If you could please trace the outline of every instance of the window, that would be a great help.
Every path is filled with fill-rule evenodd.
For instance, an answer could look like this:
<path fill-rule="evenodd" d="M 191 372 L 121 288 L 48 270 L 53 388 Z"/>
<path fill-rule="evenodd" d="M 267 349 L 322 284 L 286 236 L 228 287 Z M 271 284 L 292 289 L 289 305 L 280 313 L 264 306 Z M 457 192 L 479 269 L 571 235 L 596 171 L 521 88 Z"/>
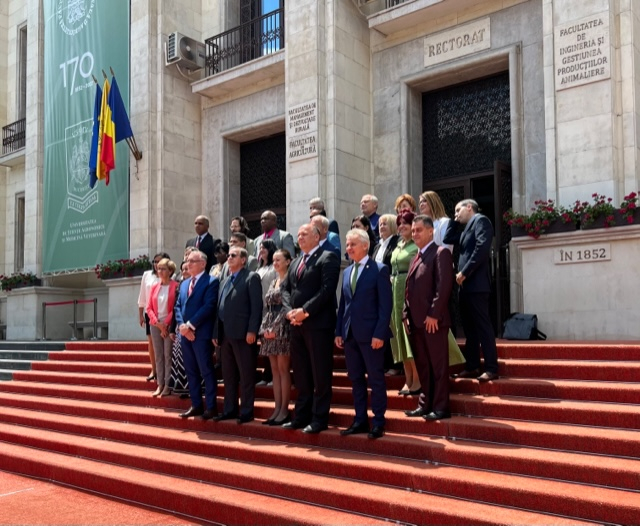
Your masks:
<path fill-rule="evenodd" d="M 24 256 L 25 234 L 25 197 L 24 193 L 16 194 L 15 203 L 15 225 L 14 248 L 14 268 L 15 272 L 23 271 L 24 267 Z"/>
<path fill-rule="evenodd" d="M 17 51 L 17 69 L 16 73 L 17 83 L 16 120 L 22 119 L 26 117 L 26 100 L 27 58 L 27 28 L 26 24 L 18 28 Z"/>

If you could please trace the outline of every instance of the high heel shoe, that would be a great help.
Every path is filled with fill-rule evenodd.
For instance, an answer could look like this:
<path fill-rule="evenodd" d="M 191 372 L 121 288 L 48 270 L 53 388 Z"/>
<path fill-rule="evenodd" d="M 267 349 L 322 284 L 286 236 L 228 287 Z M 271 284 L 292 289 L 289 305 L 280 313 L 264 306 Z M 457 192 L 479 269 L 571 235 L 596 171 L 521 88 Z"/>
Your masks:
<path fill-rule="evenodd" d="M 287 423 L 291 422 L 291 413 L 288 413 L 287 416 L 280 420 L 274 420 L 272 424 L 270 425 L 275 426 L 281 426 Z"/>
<path fill-rule="evenodd" d="M 275 420 L 272 418 L 270 418 L 262 422 L 262 425 L 267 425 L 271 426 Z"/>
<path fill-rule="evenodd" d="M 156 380 L 156 373 L 155 375 L 152 371 L 148 376 L 147 378 L 146 376 L 146 381 L 149 382 L 155 380 Z"/>
<path fill-rule="evenodd" d="M 166 385 L 160 394 L 161 398 L 162 397 L 170 396 L 172 392 L 171 390 L 172 389 L 167 386 Z"/>
<path fill-rule="evenodd" d="M 163 391 L 163 387 L 162 386 L 158 386 L 158 387 L 152 394 L 153 397 L 157 397 L 157 396 L 161 395 L 162 391 Z"/>

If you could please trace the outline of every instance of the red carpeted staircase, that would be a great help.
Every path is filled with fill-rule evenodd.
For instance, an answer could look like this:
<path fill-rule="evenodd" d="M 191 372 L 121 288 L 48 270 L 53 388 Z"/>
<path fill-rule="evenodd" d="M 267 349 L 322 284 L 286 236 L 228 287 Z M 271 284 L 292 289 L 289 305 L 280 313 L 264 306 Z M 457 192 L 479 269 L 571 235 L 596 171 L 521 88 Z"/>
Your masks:
<path fill-rule="evenodd" d="M 371 524 L 389 521 L 414 524 L 640 524 L 640 344 L 499 342 L 501 380 L 482 385 L 474 380 L 452 380 L 451 419 L 432 423 L 406 417 L 402 411 L 415 408 L 416 398 L 397 396 L 403 378 L 388 377 L 389 401 L 386 437 L 373 441 L 362 435 L 341 437 L 338 432 L 353 421 L 350 389 L 342 356 L 336 354 L 331 429 L 315 436 L 262 425 L 260 420 L 239 426 L 234 420 L 217 423 L 177 418 L 190 402 L 176 397 L 151 398 L 155 386 L 144 381 L 149 369 L 144 343 L 67 343 L 66 350 L 49 353 L 48 360 L 32 362 L 30 370 L 14 370 L 12 381 L 0 382 L 0 469 L 47 479 L 223 524 Z M 256 418 L 265 419 L 272 413 L 271 387 L 257 387 Z"/>

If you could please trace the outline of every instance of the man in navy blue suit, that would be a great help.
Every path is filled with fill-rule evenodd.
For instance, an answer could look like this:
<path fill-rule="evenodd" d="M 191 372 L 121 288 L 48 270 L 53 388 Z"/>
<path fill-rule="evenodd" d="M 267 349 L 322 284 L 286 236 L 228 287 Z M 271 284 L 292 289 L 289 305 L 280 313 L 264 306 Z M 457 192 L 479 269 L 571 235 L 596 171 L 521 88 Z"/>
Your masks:
<path fill-rule="evenodd" d="M 197 415 L 207 420 L 217 417 L 216 395 L 217 383 L 213 372 L 212 345 L 212 336 L 218 295 L 219 283 L 217 277 L 211 277 L 206 273 L 207 257 L 203 252 L 195 251 L 188 255 L 187 262 L 191 277 L 181 284 L 175 307 L 175 316 L 177 327 L 181 335 L 181 346 L 192 406 L 188 411 L 180 414 L 183 419 Z M 201 388 L 202 378 L 205 384 L 205 407 L 203 407 Z"/>
<path fill-rule="evenodd" d="M 387 396 L 384 371 L 384 342 L 391 337 L 390 324 L 392 305 L 392 294 L 389 271 L 385 265 L 377 263 L 368 257 L 370 238 L 364 230 L 353 229 L 346 234 L 346 252 L 354 263 L 345 269 L 343 274 L 342 291 L 337 320 L 335 343 L 339 348 L 344 348 L 348 374 L 351 381 L 355 408 L 355 418 L 350 427 L 340 432 L 342 436 L 367 432 L 369 438 L 375 439 L 384 436 L 385 414 L 387 406 Z M 374 415 L 370 431 L 367 410 L 367 379 L 371 392 L 371 406 Z"/>
<path fill-rule="evenodd" d="M 466 199 L 456 204 L 454 221 L 451 221 L 443 239 L 443 244 L 455 244 L 460 246 L 460 254 L 457 273 L 455 279 L 460 288 L 459 293 L 461 319 L 466 339 L 464 353 L 466 360 L 466 369 L 455 377 L 466 378 L 476 377 L 479 381 L 484 382 L 499 379 L 495 337 L 489 311 L 489 303 L 491 291 L 490 255 L 493 236 L 493 230 L 490 220 L 479 212 L 477 201 Z M 485 373 L 480 374 L 480 347 L 484 356 Z"/>

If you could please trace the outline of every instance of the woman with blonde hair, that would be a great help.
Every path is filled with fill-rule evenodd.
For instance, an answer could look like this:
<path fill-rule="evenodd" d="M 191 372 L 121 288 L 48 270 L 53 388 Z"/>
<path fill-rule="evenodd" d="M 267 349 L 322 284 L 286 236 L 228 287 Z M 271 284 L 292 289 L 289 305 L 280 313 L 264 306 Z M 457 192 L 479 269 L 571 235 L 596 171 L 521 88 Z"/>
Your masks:
<path fill-rule="evenodd" d="M 397 215 L 403 210 L 409 210 L 416 214 L 417 206 L 415 199 L 409 194 L 406 193 L 401 195 L 396 199 L 395 204 L 395 210 Z"/>
<path fill-rule="evenodd" d="M 171 279 L 176 269 L 175 263 L 167 258 L 163 258 L 158 263 L 156 267 L 159 279 L 151 288 L 146 308 L 149 319 L 151 337 L 153 342 L 155 357 L 157 377 L 157 388 L 152 396 L 167 396 L 171 394 L 170 383 L 171 378 L 172 342 L 170 335 L 170 330 L 173 319 L 173 314 L 176 298 L 176 291 L 179 285 L 176 281 Z"/>

